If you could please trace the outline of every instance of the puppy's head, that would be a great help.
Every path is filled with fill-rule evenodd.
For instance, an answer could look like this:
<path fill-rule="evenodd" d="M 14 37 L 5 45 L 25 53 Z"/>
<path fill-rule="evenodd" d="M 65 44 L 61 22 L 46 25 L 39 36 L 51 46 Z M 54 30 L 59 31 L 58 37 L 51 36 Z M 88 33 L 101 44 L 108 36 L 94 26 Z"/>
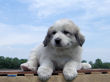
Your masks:
<path fill-rule="evenodd" d="M 58 48 L 56 47 L 61 48 L 68 48 L 72 46 L 76 46 L 77 45 L 82 46 L 85 40 L 84 36 L 81 34 L 78 28 L 71 20 L 63 19 L 58 21 L 53 25 L 53 26 L 49 28 L 48 32 L 43 43 L 44 43 L 44 47 L 48 46 L 49 45 L 53 46 L 51 47 L 55 47 Z"/>

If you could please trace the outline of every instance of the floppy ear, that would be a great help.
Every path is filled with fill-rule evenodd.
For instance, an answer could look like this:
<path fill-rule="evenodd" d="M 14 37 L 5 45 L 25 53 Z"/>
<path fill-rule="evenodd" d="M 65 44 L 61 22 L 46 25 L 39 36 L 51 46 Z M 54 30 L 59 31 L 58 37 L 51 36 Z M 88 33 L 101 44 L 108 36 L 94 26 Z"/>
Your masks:
<path fill-rule="evenodd" d="M 82 47 L 82 45 L 83 45 L 85 41 L 85 37 L 79 32 L 78 31 L 75 35 L 75 37 L 79 45 Z"/>
<path fill-rule="evenodd" d="M 48 32 L 43 42 L 45 48 L 49 43 L 51 38 L 51 37 L 50 33 Z"/>
<path fill-rule="evenodd" d="M 50 27 L 46 36 L 43 42 L 45 48 L 47 45 L 48 45 L 51 39 L 51 35 L 52 37 L 51 32 L 52 27 Z"/>

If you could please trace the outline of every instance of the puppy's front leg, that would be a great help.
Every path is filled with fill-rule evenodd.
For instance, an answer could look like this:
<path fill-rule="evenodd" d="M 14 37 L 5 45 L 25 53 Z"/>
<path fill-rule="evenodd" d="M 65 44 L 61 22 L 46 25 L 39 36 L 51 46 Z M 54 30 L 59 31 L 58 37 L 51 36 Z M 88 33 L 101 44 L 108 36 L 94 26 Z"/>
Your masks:
<path fill-rule="evenodd" d="M 53 68 L 53 63 L 48 59 L 49 60 L 44 60 L 42 61 L 44 62 L 40 63 L 40 67 L 39 67 L 37 72 L 38 74 L 38 78 L 39 76 L 40 80 L 48 80 L 51 76 L 53 72 L 54 66 Z"/>
<path fill-rule="evenodd" d="M 21 69 L 25 71 L 32 70 L 30 71 L 35 71 L 36 73 L 37 69 L 38 61 L 37 57 L 38 59 L 36 50 L 33 50 L 31 53 L 29 58 L 27 62 L 20 65 Z"/>
<path fill-rule="evenodd" d="M 64 76 L 66 80 L 73 80 L 77 75 L 77 70 L 79 64 L 81 64 L 75 61 L 71 60 L 72 61 L 68 61 L 65 65 L 63 71 Z"/>

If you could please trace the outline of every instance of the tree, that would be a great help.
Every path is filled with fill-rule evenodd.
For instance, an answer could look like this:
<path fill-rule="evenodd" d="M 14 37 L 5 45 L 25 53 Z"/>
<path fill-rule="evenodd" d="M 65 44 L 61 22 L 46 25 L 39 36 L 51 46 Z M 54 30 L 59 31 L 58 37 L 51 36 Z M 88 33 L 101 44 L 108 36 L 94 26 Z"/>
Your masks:
<path fill-rule="evenodd" d="M 86 60 L 82 60 L 82 63 L 87 63 L 87 61 Z"/>
<path fill-rule="evenodd" d="M 102 68 L 102 66 L 103 64 L 101 59 L 96 59 L 95 64 L 94 62 L 93 68 Z"/>
<path fill-rule="evenodd" d="M 13 61 L 12 65 L 15 66 L 11 68 L 15 69 L 19 68 L 20 64 L 20 60 L 17 58 L 13 58 L 12 63 Z"/>
<path fill-rule="evenodd" d="M 6 68 L 12 68 L 13 67 L 12 64 L 12 58 L 6 57 L 4 61 L 4 63 L 3 67 Z"/>
<path fill-rule="evenodd" d="M 0 56 L 0 67 L 1 69 L 4 65 L 5 58 L 2 56 Z"/>
<path fill-rule="evenodd" d="M 110 69 L 110 63 L 103 63 L 102 68 L 106 69 Z"/>
<path fill-rule="evenodd" d="M 27 59 L 20 59 L 20 63 L 24 63 L 27 62 Z"/>

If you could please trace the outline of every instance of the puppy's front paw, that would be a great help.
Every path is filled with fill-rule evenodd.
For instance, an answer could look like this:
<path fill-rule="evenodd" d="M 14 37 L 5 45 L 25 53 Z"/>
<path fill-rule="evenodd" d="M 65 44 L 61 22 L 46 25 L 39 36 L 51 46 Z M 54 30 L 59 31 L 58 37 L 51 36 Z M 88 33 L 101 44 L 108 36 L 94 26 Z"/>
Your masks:
<path fill-rule="evenodd" d="M 42 80 L 47 80 L 51 77 L 52 73 L 52 69 L 51 69 L 48 67 L 39 67 L 37 72 L 38 74 L 39 79 Z"/>
<path fill-rule="evenodd" d="M 20 65 L 20 66 L 23 71 L 36 71 L 37 69 L 37 67 L 34 67 L 30 64 L 28 63 L 24 63 Z"/>
<path fill-rule="evenodd" d="M 64 76 L 66 80 L 73 80 L 77 75 L 77 71 L 73 69 L 64 69 L 63 72 Z"/>

